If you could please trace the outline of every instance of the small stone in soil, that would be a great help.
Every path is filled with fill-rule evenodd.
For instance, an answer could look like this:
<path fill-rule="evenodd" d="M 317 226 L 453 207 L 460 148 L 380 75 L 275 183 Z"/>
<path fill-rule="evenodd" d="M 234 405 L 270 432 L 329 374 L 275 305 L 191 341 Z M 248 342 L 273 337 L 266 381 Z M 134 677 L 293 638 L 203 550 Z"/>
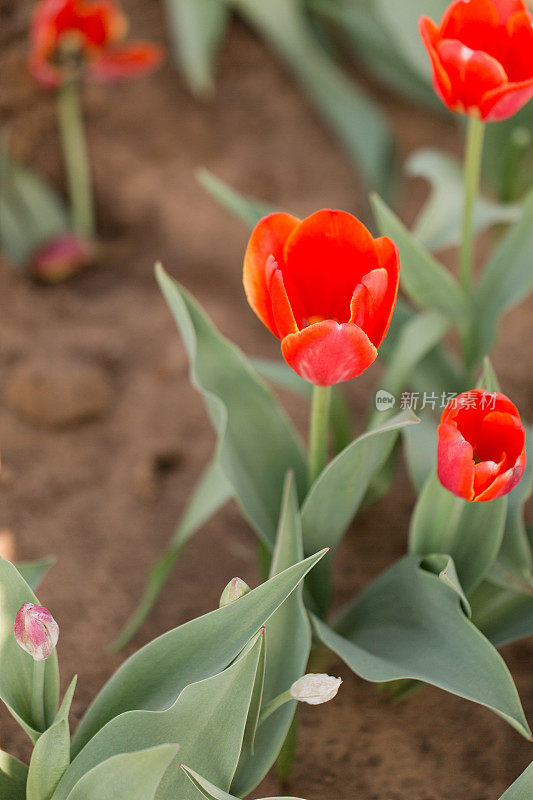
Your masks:
<path fill-rule="evenodd" d="M 98 365 L 81 363 L 65 359 L 38 359 L 26 362 L 14 368 L 8 379 L 5 397 L 7 404 L 21 418 L 39 427 L 48 428 L 63 428 L 100 417 L 109 410 L 112 394 L 111 383 L 105 370 Z"/>

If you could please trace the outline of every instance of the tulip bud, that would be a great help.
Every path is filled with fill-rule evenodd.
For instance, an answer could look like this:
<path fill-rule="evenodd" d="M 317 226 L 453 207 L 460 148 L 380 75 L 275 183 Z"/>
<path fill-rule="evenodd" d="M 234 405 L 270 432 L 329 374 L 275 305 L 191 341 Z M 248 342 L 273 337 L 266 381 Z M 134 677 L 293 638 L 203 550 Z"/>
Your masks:
<path fill-rule="evenodd" d="M 251 591 L 250 587 L 241 579 L 235 576 L 227 585 L 222 593 L 219 603 L 219 607 L 224 607 L 239 599 Z"/>
<path fill-rule="evenodd" d="M 24 603 L 15 617 L 14 631 L 16 640 L 20 647 L 32 656 L 35 661 L 45 661 L 52 653 L 56 647 L 59 635 L 59 629 L 58 625 L 48 610 L 42 606 L 36 606 L 31 603 Z"/>
<path fill-rule="evenodd" d="M 330 701 L 336 696 L 342 680 L 326 674 L 307 674 L 298 680 L 291 686 L 290 693 L 295 700 L 313 705 L 321 704 Z"/>
<path fill-rule="evenodd" d="M 29 268 L 32 276 L 40 282 L 52 284 L 59 283 L 76 274 L 89 265 L 94 260 L 95 248 L 91 242 L 84 240 L 72 233 L 64 233 L 43 246 L 34 254 Z"/>

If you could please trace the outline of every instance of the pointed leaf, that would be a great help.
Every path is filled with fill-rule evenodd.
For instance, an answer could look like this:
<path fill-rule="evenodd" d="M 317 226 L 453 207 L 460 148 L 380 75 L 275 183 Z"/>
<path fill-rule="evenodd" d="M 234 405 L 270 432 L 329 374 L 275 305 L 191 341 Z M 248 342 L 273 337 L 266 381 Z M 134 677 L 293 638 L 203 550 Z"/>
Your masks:
<path fill-rule="evenodd" d="M 82 776 L 111 756 L 171 742 L 180 745 L 180 760 L 186 760 L 207 774 L 220 785 L 228 789 L 239 759 L 263 643 L 263 632 L 259 632 L 234 663 L 220 673 L 185 687 L 171 707 L 163 711 L 131 711 L 115 717 L 92 738 L 74 760 L 64 776 L 54 796 L 54 800 L 64 800 L 71 797 L 71 789 Z M 155 795 L 156 799 L 179 798 L 183 800 L 194 800 L 195 796 L 176 759 L 166 773 Z"/>
<path fill-rule="evenodd" d="M 192 381 L 202 394 L 213 425 L 219 437 L 218 450 L 219 463 L 247 518 L 267 544 L 274 544 L 286 469 L 293 469 L 300 496 L 305 492 L 307 480 L 307 468 L 301 444 L 292 426 L 273 395 L 255 373 L 241 351 L 219 334 L 189 294 L 159 267 L 157 273 L 159 283 L 180 330 L 190 358 Z"/>
<path fill-rule="evenodd" d="M 197 797 L 203 797 L 209 800 L 238 800 L 240 799 L 223 791 L 208 781 L 193 770 L 183 764 L 181 767 L 193 785 L 198 791 Z M 262 798 L 262 800 L 301 800 L 301 798 L 287 797 L 279 797 L 275 798 Z"/>
<path fill-rule="evenodd" d="M 174 745 L 165 745 L 142 751 L 114 756 L 100 764 L 83 776 L 68 796 L 68 800 L 154 800 L 159 785 L 167 769 L 176 757 L 179 748 Z"/>
<path fill-rule="evenodd" d="M 266 663 L 263 696 L 263 707 L 286 690 L 304 674 L 311 648 L 311 629 L 302 598 L 303 588 L 302 583 L 269 620 L 266 627 Z M 253 757 L 241 763 L 230 788 L 237 794 L 243 797 L 256 787 L 273 764 L 282 746 L 291 725 L 296 703 L 285 703 L 261 725 L 256 732 Z M 270 578 L 279 574 L 285 569 L 299 562 L 303 553 L 300 515 L 293 475 L 289 473 L 287 477 L 276 545 L 270 571 Z"/>
<path fill-rule="evenodd" d="M 304 549 L 307 553 L 313 551 L 317 542 L 323 547 L 336 548 L 355 514 L 374 475 L 386 459 L 393 446 L 399 431 L 407 425 L 415 424 L 419 421 L 411 412 L 407 411 L 397 415 L 378 427 L 363 434 L 332 460 L 312 486 L 302 508 L 302 518 Z"/>
<path fill-rule="evenodd" d="M 533 762 L 501 797 L 500 800 L 530 800 L 533 795 Z"/>
<path fill-rule="evenodd" d="M 222 206 L 251 229 L 258 223 L 261 218 L 277 210 L 277 209 L 263 201 L 243 195 L 238 192 L 226 183 L 218 178 L 206 169 L 200 169 L 196 174 L 197 179 L 206 191 Z"/>
<path fill-rule="evenodd" d="M 404 679 L 420 680 L 490 708 L 527 738 L 531 735 L 513 680 L 503 660 L 490 643 L 464 615 L 458 594 L 433 574 L 419 568 L 419 557 L 407 556 L 392 566 L 358 596 L 357 600 L 341 613 L 334 630 L 318 619 L 314 619 L 315 630 L 321 641 L 346 662 L 355 673 L 372 683 Z"/>
<path fill-rule="evenodd" d="M 157 638 L 129 658 L 116 672 L 97 696 L 82 719 L 73 739 L 73 754 L 78 753 L 85 743 L 108 721 L 119 714 L 134 709 L 161 710 L 171 706 L 185 686 L 222 670 L 229 665 L 254 634 L 271 616 L 324 554 L 321 552 L 292 567 L 263 584 L 236 602 L 193 620 Z"/>

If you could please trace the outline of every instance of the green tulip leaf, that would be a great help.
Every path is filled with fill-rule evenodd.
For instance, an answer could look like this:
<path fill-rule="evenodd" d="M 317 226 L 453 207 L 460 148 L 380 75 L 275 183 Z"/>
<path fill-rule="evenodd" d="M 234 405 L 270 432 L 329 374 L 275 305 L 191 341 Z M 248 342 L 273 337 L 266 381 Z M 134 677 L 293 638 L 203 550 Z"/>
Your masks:
<path fill-rule="evenodd" d="M 530 800 L 533 795 L 533 762 L 522 774 L 501 797 L 500 800 Z"/>
<path fill-rule="evenodd" d="M 37 722 L 33 717 L 31 708 L 32 686 L 34 678 L 33 658 L 18 645 L 15 639 L 13 630 L 16 613 L 26 601 L 39 606 L 39 602 L 14 565 L 0 557 L 0 662 L 2 666 L 0 670 L 0 698 L 33 741 L 36 741 L 39 735 Z M 57 655 L 55 650 L 45 664 L 45 672 L 43 700 L 46 719 L 49 725 L 55 715 L 58 701 L 59 681 Z"/>
<path fill-rule="evenodd" d="M 464 182 L 462 166 L 458 160 L 446 153 L 431 149 L 418 150 L 410 156 L 406 165 L 407 172 L 412 176 L 426 179 L 431 185 L 430 197 L 420 212 L 413 226 L 413 235 L 430 251 L 459 246 L 461 239 Z M 479 233 L 496 224 L 511 224 L 520 217 L 520 206 L 516 204 L 502 203 L 479 196 L 474 214 L 474 230 Z"/>
<path fill-rule="evenodd" d="M 15 565 L 17 569 L 32 591 L 36 591 L 38 587 L 50 569 L 56 564 L 57 560 L 55 557 L 49 557 L 33 562 L 20 562 Z"/>
<path fill-rule="evenodd" d="M 401 262 L 400 279 L 401 287 L 414 303 L 424 309 L 432 309 L 439 312 L 452 322 L 463 325 L 472 315 L 468 299 L 455 279 L 423 246 L 407 229 L 395 214 L 387 206 L 379 196 L 373 195 L 371 199 L 372 208 L 381 234 L 388 236 L 395 241 L 399 249 Z"/>
<path fill-rule="evenodd" d="M 149 614 L 180 557 L 185 546 L 195 533 L 231 499 L 232 491 L 221 469 L 217 458 L 208 465 L 193 492 L 167 549 L 151 568 L 144 592 L 135 610 L 119 635 L 110 648 L 115 652 L 123 648 L 136 633 Z"/>
<path fill-rule="evenodd" d="M 221 44 L 228 30 L 230 18 L 230 10 L 221 0 L 166 0 L 165 4 L 175 62 L 182 72 L 191 91 L 200 98 L 211 95 L 214 89 L 214 63 Z"/>
<path fill-rule="evenodd" d="M 420 424 L 415 426 L 409 426 L 402 430 L 405 460 L 411 481 L 417 493 L 421 492 L 427 480 L 427 476 L 433 472 L 435 468 L 437 453 L 437 432 L 438 420 L 428 414 L 420 413 Z"/>
<path fill-rule="evenodd" d="M 341 658 L 359 676 L 373 682 L 386 682 L 407 679 L 423 681 L 487 707 L 496 713 L 528 739 L 531 735 L 513 680 L 503 660 L 495 649 L 464 614 L 458 593 L 430 571 L 420 569 L 420 557 L 407 556 L 392 566 L 360 594 L 355 601 L 340 614 L 334 629 L 314 617 L 315 631 L 320 640 Z"/>
<path fill-rule="evenodd" d="M 26 796 L 26 785 L 28 770 L 28 766 L 4 751 L 0 750 L 0 797 L 4 800 L 23 800 Z"/>
<path fill-rule="evenodd" d="M 265 202 L 260 200 L 242 195 L 224 182 L 205 169 L 200 169 L 196 174 L 197 179 L 206 191 L 222 206 L 251 229 L 258 223 L 260 219 L 277 210 Z"/>
<path fill-rule="evenodd" d="M 200 797 L 207 798 L 207 800 L 239 800 L 239 798 L 229 794 L 217 787 L 187 766 L 181 764 L 181 767 L 193 785 L 198 791 L 196 798 Z M 301 798 L 287 797 L 279 797 L 275 798 L 262 798 L 262 800 L 302 800 Z"/>
<path fill-rule="evenodd" d="M 80 750 L 99 729 L 116 716 L 130 710 L 163 710 L 172 706 L 181 691 L 189 684 L 221 671 L 228 666 L 258 629 L 263 626 L 322 556 L 321 552 L 291 567 L 250 592 L 236 602 L 193 620 L 159 637 L 134 654 L 117 670 L 92 703 L 82 720 L 73 738 L 73 755 L 77 754 Z"/>
<path fill-rule="evenodd" d="M 239 760 L 258 669 L 260 665 L 264 646 L 264 635 L 262 630 L 247 645 L 241 655 L 229 666 L 217 674 L 186 686 L 170 708 L 162 711 L 132 711 L 119 715 L 106 724 L 78 754 L 65 774 L 54 796 L 54 800 L 70 800 L 72 787 L 88 772 L 111 756 L 172 742 L 180 747 L 180 761 L 186 761 L 228 790 Z M 156 800 L 164 800 L 175 797 L 181 800 L 194 800 L 195 793 L 180 767 L 180 762 L 176 760 L 168 769 L 155 795 Z"/>
<path fill-rule="evenodd" d="M 289 421 L 272 393 L 258 377 L 241 351 L 219 334 L 189 294 L 158 266 L 157 278 L 182 335 L 191 363 L 192 381 L 202 394 L 213 425 L 219 437 L 217 456 L 222 470 L 249 521 L 266 544 L 272 546 L 275 540 L 286 470 L 293 468 L 300 498 L 305 494 L 307 482 L 307 467 L 301 443 Z"/>
<path fill-rule="evenodd" d="M 303 587 L 301 583 L 269 620 L 266 626 L 266 664 L 262 703 L 263 707 L 286 690 L 304 674 L 311 648 L 311 631 L 307 613 L 302 599 Z M 296 702 L 285 704 L 264 721 L 256 731 L 252 756 L 242 761 L 230 789 L 240 796 L 246 795 L 258 785 L 276 759 L 289 730 L 294 714 Z M 287 477 L 277 539 L 270 570 L 270 578 L 274 577 L 301 560 L 303 551 L 300 514 L 293 476 L 289 473 Z"/>
<path fill-rule="evenodd" d="M 320 547 L 336 548 L 356 513 L 373 477 L 387 458 L 400 431 L 405 427 L 419 422 L 417 418 L 410 410 L 398 414 L 381 425 L 361 435 L 330 462 L 312 486 L 302 508 L 304 552 L 313 552 L 316 543 L 320 541 Z"/>
<path fill-rule="evenodd" d="M 476 344 L 473 356 L 477 363 L 490 351 L 496 336 L 498 322 L 503 313 L 521 301 L 533 288 L 533 271 L 531 267 L 531 254 L 533 250 L 533 191 L 530 191 L 523 203 L 520 219 L 505 235 L 488 261 L 475 292 L 476 318 L 478 324 Z"/>
<path fill-rule="evenodd" d="M 83 776 L 68 795 L 68 800 L 155 800 L 158 788 L 165 773 L 176 757 L 179 748 L 175 745 L 165 744 L 165 745 L 141 751 L 116 755 L 99 764 Z"/>
<path fill-rule="evenodd" d="M 437 553 L 446 553 L 453 558 L 462 587 L 467 595 L 481 583 L 495 561 L 502 543 L 507 509 L 507 498 L 503 497 L 489 502 L 469 502 L 454 495 L 441 485 L 435 471 L 428 479 L 418 499 L 411 521 L 409 541 L 409 549 L 411 553 L 421 556 Z"/>
<path fill-rule="evenodd" d="M 77 677 L 75 677 L 68 688 L 53 723 L 41 736 L 36 744 L 31 757 L 27 781 L 27 789 L 26 800 L 51 800 L 59 782 L 70 763 L 70 730 L 68 720 L 71 705 L 77 682 Z"/>

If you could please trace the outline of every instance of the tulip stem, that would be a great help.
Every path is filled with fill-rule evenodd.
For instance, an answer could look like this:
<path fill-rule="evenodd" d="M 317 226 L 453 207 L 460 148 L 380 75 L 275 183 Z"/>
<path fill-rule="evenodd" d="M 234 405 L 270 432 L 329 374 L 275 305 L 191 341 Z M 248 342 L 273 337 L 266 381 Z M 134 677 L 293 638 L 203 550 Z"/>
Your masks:
<path fill-rule="evenodd" d="M 326 387 L 315 386 L 313 392 L 310 423 L 309 442 L 309 479 L 311 486 L 325 467 L 327 459 L 327 454 L 330 412 L 331 398 L 331 386 Z"/>
<path fill-rule="evenodd" d="M 259 719 L 259 725 L 260 725 L 282 706 L 294 699 L 289 689 L 271 700 L 262 710 Z"/>
<path fill-rule="evenodd" d="M 472 278 L 474 239 L 474 215 L 480 182 L 485 124 L 479 118 L 471 116 L 468 121 L 464 167 L 464 196 L 461 251 L 460 256 L 460 280 L 463 288 L 470 296 L 472 285 Z"/>
<path fill-rule="evenodd" d="M 57 92 L 59 126 L 61 138 L 70 199 L 72 225 L 75 232 L 84 238 L 93 239 L 95 235 L 95 219 L 91 178 L 87 145 L 83 123 L 80 99 L 80 88 L 78 80 L 71 79 L 64 82 Z"/>
<path fill-rule="evenodd" d="M 43 732 L 46 727 L 44 704 L 45 666 L 46 668 L 46 661 L 39 661 L 33 660 L 33 674 L 31 700 L 31 711 L 33 723 L 39 732 Z"/>

